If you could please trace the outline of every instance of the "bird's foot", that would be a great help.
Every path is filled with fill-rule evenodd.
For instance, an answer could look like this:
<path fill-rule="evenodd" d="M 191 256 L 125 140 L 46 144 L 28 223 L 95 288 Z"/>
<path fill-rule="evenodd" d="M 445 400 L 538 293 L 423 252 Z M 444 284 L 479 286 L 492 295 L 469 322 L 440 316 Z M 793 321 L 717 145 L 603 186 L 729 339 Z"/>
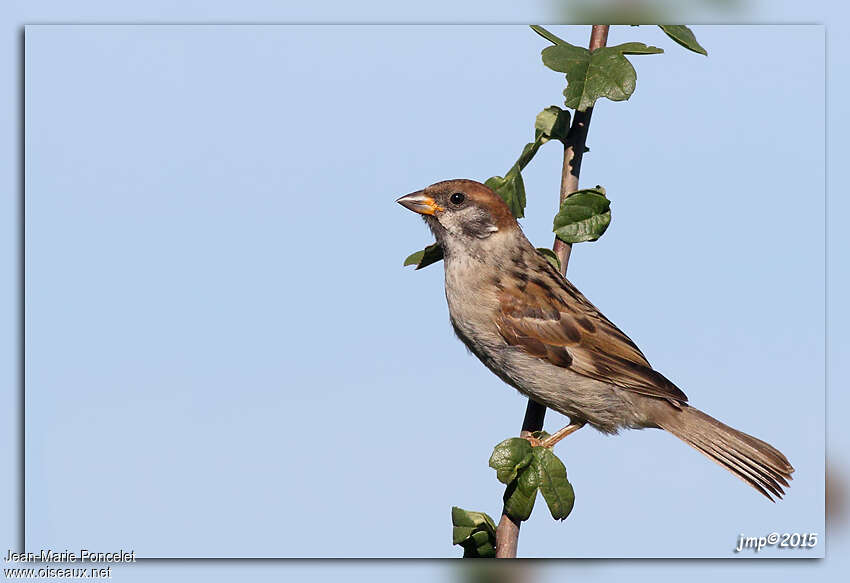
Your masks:
<path fill-rule="evenodd" d="M 582 428 L 586 422 L 582 421 L 580 422 L 574 422 L 542 440 L 538 440 L 540 445 L 544 447 L 551 448 L 557 443 L 569 435 Z"/>
<path fill-rule="evenodd" d="M 525 435 L 520 436 L 526 440 L 530 443 L 532 447 L 536 447 L 544 445 L 542 440 L 530 434 Z"/>

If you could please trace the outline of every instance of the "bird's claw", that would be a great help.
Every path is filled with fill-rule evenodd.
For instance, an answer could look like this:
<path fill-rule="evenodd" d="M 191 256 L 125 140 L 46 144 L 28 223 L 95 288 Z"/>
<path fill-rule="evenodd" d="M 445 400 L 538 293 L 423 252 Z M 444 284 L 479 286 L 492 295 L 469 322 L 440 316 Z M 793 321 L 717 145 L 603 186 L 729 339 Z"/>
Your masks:
<path fill-rule="evenodd" d="M 526 435 L 521 437 L 525 439 L 530 443 L 532 447 L 538 447 L 542 446 L 546 448 L 545 441 L 531 435 Z"/>

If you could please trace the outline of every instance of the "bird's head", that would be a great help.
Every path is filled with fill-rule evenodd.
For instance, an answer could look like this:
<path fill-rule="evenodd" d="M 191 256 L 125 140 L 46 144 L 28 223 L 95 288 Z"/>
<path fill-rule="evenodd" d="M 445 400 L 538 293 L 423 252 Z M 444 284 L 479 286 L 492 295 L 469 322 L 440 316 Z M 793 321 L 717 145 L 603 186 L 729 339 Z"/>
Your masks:
<path fill-rule="evenodd" d="M 396 201 L 407 208 L 422 215 L 446 253 L 462 249 L 472 250 L 486 245 L 492 239 L 500 239 L 496 235 L 513 233 L 519 231 L 518 224 L 507 205 L 492 189 L 476 181 L 463 179 L 455 179 L 436 183 L 424 189 L 401 197 Z"/>

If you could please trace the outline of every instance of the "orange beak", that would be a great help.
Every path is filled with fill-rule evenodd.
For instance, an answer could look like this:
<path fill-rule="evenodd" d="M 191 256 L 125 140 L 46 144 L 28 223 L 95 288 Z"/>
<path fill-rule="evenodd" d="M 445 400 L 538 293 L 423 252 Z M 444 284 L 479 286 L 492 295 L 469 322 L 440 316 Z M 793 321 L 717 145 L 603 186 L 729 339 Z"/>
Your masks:
<path fill-rule="evenodd" d="M 416 192 L 408 194 L 397 199 L 397 202 L 406 208 L 417 213 L 427 215 L 434 215 L 435 212 L 444 210 L 444 208 L 438 205 L 434 199 L 426 195 L 421 190 Z"/>

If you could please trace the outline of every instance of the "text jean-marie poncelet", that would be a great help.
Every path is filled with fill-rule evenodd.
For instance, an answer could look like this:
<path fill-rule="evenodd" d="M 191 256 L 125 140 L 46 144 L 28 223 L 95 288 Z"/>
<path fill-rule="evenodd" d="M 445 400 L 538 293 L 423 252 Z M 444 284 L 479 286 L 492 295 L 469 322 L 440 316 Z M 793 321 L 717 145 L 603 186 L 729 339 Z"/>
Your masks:
<path fill-rule="evenodd" d="M 127 551 L 122 549 L 112 552 L 97 552 L 86 549 L 82 549 L 77 552 L 68 550 L 60 551 L 49 549 L 43 549 L 38 552 L 24 552 L 16 553 L 11 550 L 7 551 L 5 562 L 15 562 L 19 563 L 32 562 L 47 562 L 114 563 L 125 563 L 136 562 L 135 551 Z"/>

